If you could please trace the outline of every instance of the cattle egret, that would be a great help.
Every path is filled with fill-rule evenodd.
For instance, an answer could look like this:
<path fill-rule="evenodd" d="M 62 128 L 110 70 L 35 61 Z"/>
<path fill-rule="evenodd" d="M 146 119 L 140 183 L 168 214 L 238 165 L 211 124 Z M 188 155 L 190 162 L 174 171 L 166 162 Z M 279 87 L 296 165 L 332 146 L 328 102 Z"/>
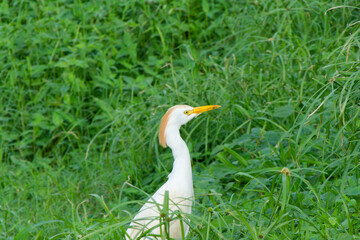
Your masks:
<path fill-rule="evenodd" d="M 185 105 L 177 105 L 170 108 L 163 117 L 160 124 L 159 139 L 160 145 L 171 148 L 174 159 L 173 168 L 168 177 L 168 179 L 142 207 L 132 221 L 130 226 L 127 231 L 126 239 L 161 239 L 161 235 L 165 236 L 165 229 L 163 225 L 160 228 L 160 211 L 163 207 L 164 197 L 168 191 L 169 205 L 168 209 L 170 214 L 177 210 L 181 213 L 190 214 L 194 198 L 192 174 L 190 154 L 186 144 L 180 135 L 180 127 L 199 115 L 201 113 L 222 107 L 218 105 L 212 105 L 197 107 L 193 107 Z M 167 230 L 170 237 L 176 239 L 182 239 L 183 233 L 187 236 L 189 226 L 177 219 L 170 222 Z M 142 237 L 146 234 L 146 237 Z"/>

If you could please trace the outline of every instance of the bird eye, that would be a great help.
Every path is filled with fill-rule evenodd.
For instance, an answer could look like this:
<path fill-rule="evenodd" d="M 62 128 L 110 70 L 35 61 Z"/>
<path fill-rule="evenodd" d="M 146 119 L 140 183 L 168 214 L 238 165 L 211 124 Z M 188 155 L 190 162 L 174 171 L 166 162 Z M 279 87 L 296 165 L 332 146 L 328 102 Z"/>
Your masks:
<path fill-rule="evenodd" d="M 184 114 L 189 115 L 190 111 L 186 110 L 185 109 Z"/>

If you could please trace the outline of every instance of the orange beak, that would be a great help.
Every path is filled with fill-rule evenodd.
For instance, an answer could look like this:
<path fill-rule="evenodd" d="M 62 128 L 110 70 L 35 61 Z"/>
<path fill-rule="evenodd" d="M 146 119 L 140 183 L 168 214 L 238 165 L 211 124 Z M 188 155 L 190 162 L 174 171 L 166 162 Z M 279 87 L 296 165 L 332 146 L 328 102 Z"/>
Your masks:
<path fill-rule="evenodd" d="M 216 109 L 222 107 L 219 105 L 206 105 L 208 106 L 204 106 L 196 107 L 190 111 L 189 110 L 189 115 L 194 113 L 195 114 L 200 114 L 204 112 Z"/>

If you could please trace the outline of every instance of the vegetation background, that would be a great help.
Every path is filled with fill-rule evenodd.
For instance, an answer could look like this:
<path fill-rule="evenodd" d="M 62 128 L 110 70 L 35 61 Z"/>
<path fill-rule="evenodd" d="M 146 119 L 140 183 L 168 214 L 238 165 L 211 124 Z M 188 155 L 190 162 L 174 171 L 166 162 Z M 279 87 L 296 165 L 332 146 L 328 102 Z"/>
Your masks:
<path fill-rule="evenodd" d="M 172 152 L 159 146 L 157 136 L 159 120 L 169 107 L 176 104 L 202 105 L 219 104 L 222 108 L 197 118 L 182 129 L 182 134 L 192 152 L 194 184 L 196 196 L 195 210 L 191 217 L 189 239 L 360 239 L 360 135 L 359 26 L 360 6 L 357 0 L 316 0 L 312 1 L 290 0 L 233 0 L 171 1 L 71 0 L 41 1 L 1 0 L 0 8 L 0 239 L 122 239 L 127 225 L 146 197 L 145 192 L 151 194 L 164 182 L 172 166 Z"/>

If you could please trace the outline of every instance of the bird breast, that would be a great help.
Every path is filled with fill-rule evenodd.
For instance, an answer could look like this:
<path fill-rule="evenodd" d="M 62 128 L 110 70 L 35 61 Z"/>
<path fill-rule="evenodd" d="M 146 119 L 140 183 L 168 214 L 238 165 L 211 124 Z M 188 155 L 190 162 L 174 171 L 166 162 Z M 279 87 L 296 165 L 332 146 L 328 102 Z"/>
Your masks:
<path fill-rule="evenodd" d="M 169 193 L 169 213 L 168 217 L 177 219 L 171 221 L 169 225 L 169 229 L 170 237 L 176 239 L 182 239 L 181 223 L 183 226 L 185 236 L 189 229 L 189 226 L 183 220 L 182 222 L 178 219 L 178 215 L 173 215 L 178 212 L 181 216 L 182 219 L 186 218 L 186 215 L 191 213 L 192 206 L 194 198 L 192 185 L 191 188 L 179 185 L 173 185 L 176 184 L 169 179 L 143 206 L 135 217 L 128 232 L 132 239 L 139 235 L 143 232 L 147 230 L 152 229 L 151 233 L 155 235 L 160 235 L 163 230 L 165 229 L 157 227 L 160 223 L 160 211 L 163 207 L 165 192 L 168 191 Z M 154 237 L 153 239 L 158 239 Z"/>

